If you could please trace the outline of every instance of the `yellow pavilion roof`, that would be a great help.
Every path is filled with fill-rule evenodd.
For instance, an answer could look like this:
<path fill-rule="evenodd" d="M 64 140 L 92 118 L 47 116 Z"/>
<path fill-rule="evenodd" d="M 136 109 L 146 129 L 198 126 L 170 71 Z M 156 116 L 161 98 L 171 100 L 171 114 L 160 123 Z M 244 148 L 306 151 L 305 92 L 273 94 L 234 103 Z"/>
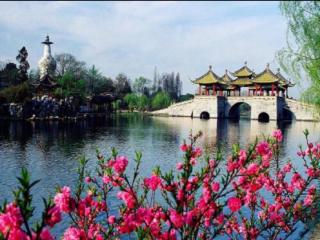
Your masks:
<path fill-rule="evenodd" d="M 233 81 L 232 80 L 232 85 L 243 86 L 249 86 L 253 84 L 252 79 L 247 77 L 238 77 L 238 78 Z"/>
<path fill-rule="evenodd" d="M 247 66 L 247 62 L 245 62 L 244 66 L 233 73 L 231 74 L 235 77 L 248 77 L 252 76 L 254 72 L 250 69 Z"/>
<path fill-rule="evenodd" d="M 269 64 L 267 64 L 267 66 L 265 70 L 256 76 L 253 80 L 254 83 L 266 84 L 270 83 L 274 83 L 279 82 L 279 77 L 275 74 L 269 69 Z"/>
<path fill-rule="evenodd" d="M 209 67 L 209 71 L 200 77 L 192 81 L 193 83 L 198 84 L 208 85 L 211 84 L 215 84 L 219 83 L 220 84 L 224 84 L 219 76 L 212 71 L 212 67 L 210 65 Z"/>
<path fill-rule="evenodd" d="M 227 70 L 225 70 L 225 73 L 221 78 L 222 81 L 228 84 L 232 84 L 231 83 L 233 80 L 229 75 Z"/>

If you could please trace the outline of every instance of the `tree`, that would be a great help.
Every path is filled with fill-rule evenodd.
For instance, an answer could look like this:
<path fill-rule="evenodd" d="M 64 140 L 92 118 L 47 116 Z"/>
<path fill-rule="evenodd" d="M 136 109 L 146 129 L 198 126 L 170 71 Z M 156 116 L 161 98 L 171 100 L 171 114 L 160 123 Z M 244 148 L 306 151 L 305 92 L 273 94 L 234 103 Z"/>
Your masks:
<path fill-rule="evenodd" d="M 126 75 L 122 73 L 121 73 L 116 77 L 115 82 L 115 92 L 117 97 L 122 98 L 128 93 L 131 93 L 130 81 Z"/>
<path fill-rule="evenodd" d="M 151 80 L 145 78 L 140 76 L 139 78 L 136 78 L 133 84 L 133 91 L 140 94 L 149 93 L 149 89 L 151 81 Z"/>
<path fill-rule="evenodd" d="M 78 61 L 74 56 L 68 53 L 63 53 L 55 55 L 56 65 L 57 63 L 56 70 L 56 76 L 59 78 L 63 77 L 65 73 L 69 73 L 73 75 L 77 80 L 86 78 L 87 71 L 86 67 L 86 63 L 82 61 Z"/>
<path fill-rule="evenodd" d="M 112 79 L 104 76 L 102 76 L 96 83 L 94 87 L 94 93 L 98 94 L 104 92 L 114 92 L 115 88 L 114 83 Z"/>
<path fill-rule="evenodd" d="M 21 82 L 27 81 L 28 79 L 28 77 L 27 72 L 30 67 L 30 66 L 27 60 L 28 54 L 27 49 L 24 47 L 23 46 L 21 50 L 20 48 L 18 55 L 17 54 L 16 59 L 19 63 L 19 77 Z"/>
<path fill-rule="evenodd" d="M 87 72 L 87 88 L 89 93 L 91 94 L 96 93 L 97 89 L 98 91 L 97 87 L 102 79 L 102 75 L 99 71 L 95 66 L 96 65 L 92 65 L 92 66 Z"/>
<path fill-rule="evenodd" d="M 56 94 L 61 96 L 62 97 L 79 96 L 80 98 L 84 98 L 85 96 L 85 81 L 81 79 L 79 81 L 72 73 L 66 72 L 62 77 L 58 79 L 58 83 L 59 83 L 61 87 L 57 89 L 56 90 Z"/>
<path fill-rule="evenodd" d="M 153 110 L 156 110 L 168 107 L 171 103 L 171 99 L 169 95 L 167 93 L 163 92 L 158 92 L 154 97 L 152 100 L 151 105 Z"/>
<path fill-rule="evenodd" d="M 279 51 L 277 55 L 278 60 L 282 68 L 299 83 L 301 83 L 301 79 L 305 76 L 307 77 L 310 83 L 310 87 L 303 93 L 302 98 L 303 100 L 314 103 L 320 106 L 320 1 L 284 1 L 280 3 L 280 7 L 282 14 L 286 17 L 288 22 L 287 47 Z"/>
<path fill-rule="evenodd" d="M 149 109 L 150 107 L 150 100 L 146 95 L 142 95 L 138 97 L 138 99 L 137 106 L 139 111 L 145 111 Z"/>
<path fill-rule="evenodd" d="M 5 65 L 4 69 L 0 71 L 0 79 L 1 85 L 6 86 L 10 86 L 19 84 L 19 70 L 16 65 L 17 64 L 11 63 L 10 62 Z"/>
<path fill-rule="evenodd" d="M 137 95 L 133 93 L 130 93 L 125 95 L 124 100 L 127 105 L 129 110 L 132 111 L 136 108 L 137 108 L 138 104 L 138 97 Z"/>

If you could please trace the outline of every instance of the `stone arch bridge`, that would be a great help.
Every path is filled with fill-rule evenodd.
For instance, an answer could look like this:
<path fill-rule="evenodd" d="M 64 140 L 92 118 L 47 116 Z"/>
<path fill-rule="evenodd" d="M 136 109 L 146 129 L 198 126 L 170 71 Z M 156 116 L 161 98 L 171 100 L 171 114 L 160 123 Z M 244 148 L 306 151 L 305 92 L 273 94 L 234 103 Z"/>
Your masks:
<path fill-rule="evenodd" d="M 243 103 L 249 105 L 251 110 L 250 119 L 263 121 L 276 120 L 285 120 L 318 121 L 318 116 L 315 111 L 315 107 L 312 105 L 305 104 L 296 100 L 275 96 L 236 96 L 232 97 L 216 96 L 199 96 L 194 96 L 194 99 L 174 104 L 165 109 L 152 112 L 152 115 L 179 117 L 210 118 L 233 118 L 235 119 L 240 117 L 240 107 Z"/>

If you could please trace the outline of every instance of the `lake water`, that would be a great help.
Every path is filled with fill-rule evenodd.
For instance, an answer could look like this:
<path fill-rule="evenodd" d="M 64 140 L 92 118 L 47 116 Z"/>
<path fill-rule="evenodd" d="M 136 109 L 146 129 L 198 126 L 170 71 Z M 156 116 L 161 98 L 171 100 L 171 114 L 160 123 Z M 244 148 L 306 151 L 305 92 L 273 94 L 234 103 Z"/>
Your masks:
<path fill-rule="evenodd" d="M 183 140 L 187 138 L 191 130 L 195 133 L 201 130 L 204 134 L 199 143 L 207 153 L 213 155 L 219 145 L 228 150 L 232 144 L 237 143 L 244 147 L 250 142 L 254 141 L 257 136 L 267 135 L 277 128 L 282 129 L 284 136 L 281 159 L 284 161 L 289 158 L 294 159 L 294 163 L 301 167 L 301 163 L 296 156 L 299 144 L 305 145 L 303 130 L 308 128 L 310 132 L 310 140 L 315 141 L 320 141 L 320 124 L 311 122 L 294 122 L 290 123 L 282 122 L 260 123 L 256 121 L 241 120 L 240 122 L 233 122 L 226 120 L 205 120 L 186 118 L 168 118 L 144 116 L 139 114 L 126 114 L 115 116 L 105 120 L 91 120 L 65 124 L 57 122 L 0 122 L 0 203 L 6 198 L 12 199 L 11 192 L 17 184 L 16 178 L 19 174 L 21 167 L 25 167 L 31 171 L 33 179 L 41 179 L 40 183 L 34 188 L 35 198 L 35 203 L 42 205 L 41 198 L 53 194 L 55 185 L 74 185 L 76 178 L 77 158 L 83 154 L 90 159 L 89 166 L 92 170 L 95 165 L 95 152 L 98 147 L 103 154 L 108 155 L 112 147 L 116 147 L 120 155 L 126 155 L 133 160 L 135 150 L 143 151 L 142 174 L 149 175 L 154 167 L 158 165 L 165 170 L 175 168 L 176 163 L 181 160 L 181 153 L 179 147 Z M 135 165 L 129 160 L 129 171 Z"/>

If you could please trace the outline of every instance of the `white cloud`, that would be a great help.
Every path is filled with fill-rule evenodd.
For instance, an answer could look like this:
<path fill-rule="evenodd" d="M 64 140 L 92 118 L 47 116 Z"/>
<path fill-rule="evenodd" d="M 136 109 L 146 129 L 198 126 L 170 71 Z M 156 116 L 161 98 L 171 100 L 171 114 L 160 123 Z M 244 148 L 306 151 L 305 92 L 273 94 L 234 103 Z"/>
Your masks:
<path fill-rule="evenodd" d="M 7 43 L 10 50 L 4 50 L 0 45 L 0 59 L 3 52 L 10 53 L 12 60 L 17 50 L 15 46 L 21 43 L 20 38 L 28 38 L 27 40 L 31 63 L 34 68 L 41 55 L 42 50 L 39 43 L 48 32 L 54 42 L 53 49 L 54 53 L 63 52 L 70 52 L 88 63 L 97 65 L 105 75 L 114 77 L 118 72 L 125 72 L 132 78 L 142 75 L 152 78 L 154 66 L 164 72 L 179 71 L 184 82 L 184 91 L 193 92 L 195 87 L 189 82 L 189 78 L 194 78 L 206 72 L 209 64 L 213 65 L 214 69 L 219 74 L 223 74 L 225 67 L 232 71 L 241 66 L 245 60 L 257 71 L 262 70 L 267 62 L 271 62 L 271 66 L 277 67 L 273 60 L 276 51 L 285 46 L 286 23 L 278 10 L 277 3 L 260 2 L 213 2 L 209 3 L 187 2 L 50 2 L 29 2 L 17 3 L 1 2 L 0 29 L 3 35 L 0 39 L 8 43 L 8 38 L 12 39 L 12 46 Z"/>

